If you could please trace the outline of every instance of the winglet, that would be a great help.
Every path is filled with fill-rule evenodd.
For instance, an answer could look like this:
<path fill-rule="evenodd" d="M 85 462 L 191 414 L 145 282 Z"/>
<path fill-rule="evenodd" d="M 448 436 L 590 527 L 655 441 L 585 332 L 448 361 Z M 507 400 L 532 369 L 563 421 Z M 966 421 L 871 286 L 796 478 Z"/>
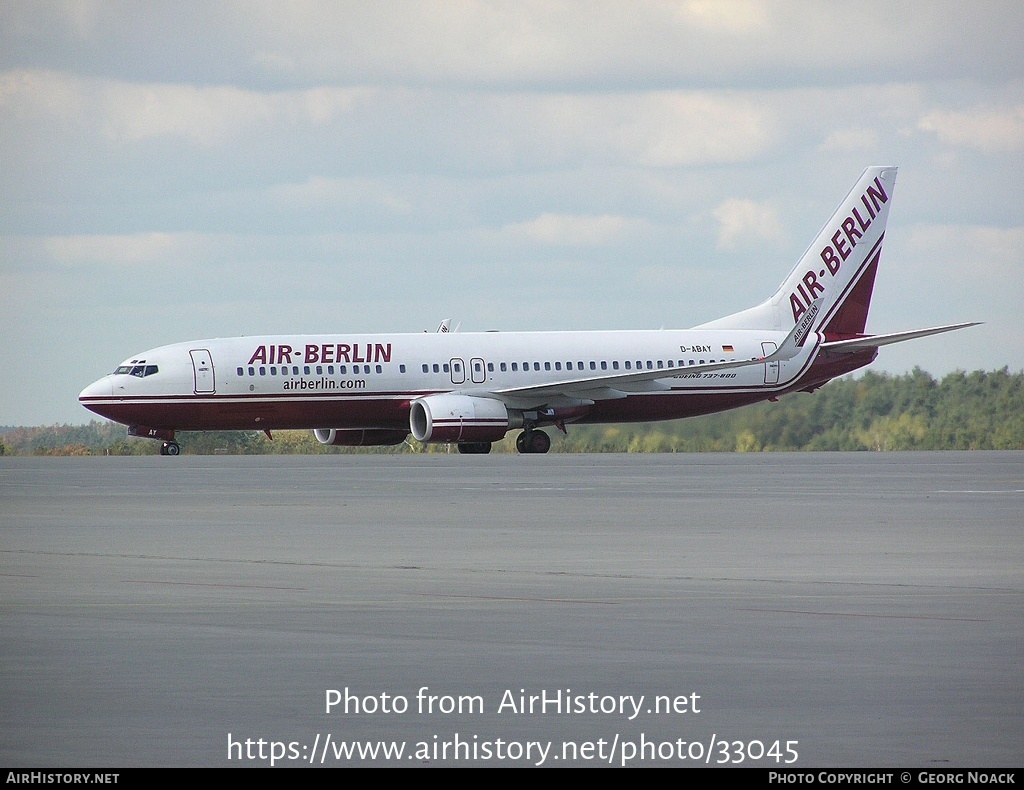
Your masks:
<path fill-rule="evenodd" d="M 782 361 L 791 359 L 801 352 L 809 335 L 824 301 L 822 297 L 814 300 L 775 352 L 764 358 L 766 362 Z"/>

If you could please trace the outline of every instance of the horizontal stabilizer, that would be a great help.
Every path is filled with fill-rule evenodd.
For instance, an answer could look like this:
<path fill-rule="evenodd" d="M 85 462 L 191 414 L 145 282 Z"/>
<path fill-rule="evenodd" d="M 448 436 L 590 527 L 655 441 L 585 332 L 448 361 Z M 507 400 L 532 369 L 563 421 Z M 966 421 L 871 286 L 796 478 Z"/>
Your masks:
<path fill-rule="evenodd" d="M 904 341 L 947 332 L 981 324 L 983 322 L 966 322 L 957 324 L 903 332 L 826 342 L 820 346 L 824 350 L 843 352 L 851 352 L 867 348 L 875 348 Z"/>

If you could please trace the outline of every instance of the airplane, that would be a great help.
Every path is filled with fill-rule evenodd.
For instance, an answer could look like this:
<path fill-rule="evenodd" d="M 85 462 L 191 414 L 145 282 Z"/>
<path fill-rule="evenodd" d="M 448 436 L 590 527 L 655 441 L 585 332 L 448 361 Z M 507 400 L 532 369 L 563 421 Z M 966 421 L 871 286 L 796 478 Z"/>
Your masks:
<path fill-rule="evenodd" d="M 870 167 L 865 171 L 773 295 L 754 307 L 685 330 L 497 332 L 451 332 L 447 319 L 434 333 L 259 336 L 204 340 L 163 346 L 131 356 L 79 394 L 83 407 L 128 427 L 129 435 L 162 440 L 161 454 L 178 455 L 177 431 L 258 430 L 312 429 L 319 443 L 338 446 L 401 445 L 410 434 L 419 442 L 456 444 L 460 453 L 486 453 L 511 430 L 521 430 L 515 444 L 520 453 L 546 453 L 552 442 L 544 427 L 553 426 L 565 432 L 568 424 L 637 422 L 674 419 L 731 409 L 798 391 L 812 392 L 833 378 L 871 364 L 881 346 L 977 325 L 971 322 L 879 335 L 864 333 L 897 171 L 896 167 Z"/>

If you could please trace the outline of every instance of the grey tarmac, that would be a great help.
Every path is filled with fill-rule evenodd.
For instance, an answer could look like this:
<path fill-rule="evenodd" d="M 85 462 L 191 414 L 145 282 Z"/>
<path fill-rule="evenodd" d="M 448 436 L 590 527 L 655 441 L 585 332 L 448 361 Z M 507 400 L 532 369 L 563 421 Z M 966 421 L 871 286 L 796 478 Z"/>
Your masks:
<path fill-rule="evenodd" d="M 746 767 L 1015 767 L 1024 751 L 1024 452 L 657 455 L 0 458 L 0 764 L 7 766 L 268 766 L 273 743 L 291 746 L 297 766 L 324 752 L 324 765 L 537 764 L 593 764 L 617 744 L 687 744 L 670 758 L 633 761 L 633 765 L 694 765 L 696 751 L 721 756 L 712 739 L 741 743 Z M 428 756 L 338 761 L 323 745 L 344 740 L 434 745 Z M 796 742 L 793 764 L 750 756 L 755 743 Z M 359 711 L 324 704 L 330 689 L 360 701 Z M 531 696 L 551 701 L 521 708 Z"/>

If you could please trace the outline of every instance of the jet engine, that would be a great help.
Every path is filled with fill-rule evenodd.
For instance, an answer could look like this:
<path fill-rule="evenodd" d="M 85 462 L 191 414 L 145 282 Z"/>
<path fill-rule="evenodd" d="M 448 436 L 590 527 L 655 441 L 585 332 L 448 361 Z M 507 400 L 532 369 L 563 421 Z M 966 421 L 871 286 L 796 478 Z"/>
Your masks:
<path fill-rule="evenodd" d="M 522 413 L 509 411 L 503 402 L 494 399 L 451 393 L 428 396 L 412 401 L 410 408 L 410 428 L 415 439 L 426 442 L 478 443 L 500 441 L 509 429 L 523 426 Z"/>
<path fill-rule="evenodd" d="M 322 429 L 314 429 L 314 435 L 320 443 L 325 445 L 359 447 L 366 446 L 396 445 L 402 443 L 408 435 L 407 431 L 397 430 L 373 429 L 357 430 Z"/>

